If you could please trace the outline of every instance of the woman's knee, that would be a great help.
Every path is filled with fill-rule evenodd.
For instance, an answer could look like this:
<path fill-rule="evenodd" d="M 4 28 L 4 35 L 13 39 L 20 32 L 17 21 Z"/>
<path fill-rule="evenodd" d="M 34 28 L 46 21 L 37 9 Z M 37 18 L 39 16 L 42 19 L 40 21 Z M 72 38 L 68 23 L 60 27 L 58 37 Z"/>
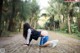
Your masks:
<path fill-rule="evenodd" d="M 41 36 L 48 36 L 48 32 L 46 31 L 41 31 Z"/>

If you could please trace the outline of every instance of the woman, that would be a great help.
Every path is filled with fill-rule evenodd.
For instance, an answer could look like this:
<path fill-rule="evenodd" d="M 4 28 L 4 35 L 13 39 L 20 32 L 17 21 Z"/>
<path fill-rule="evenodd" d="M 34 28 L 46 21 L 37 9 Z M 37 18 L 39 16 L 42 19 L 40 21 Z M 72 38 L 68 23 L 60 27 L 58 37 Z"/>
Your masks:
<path fill-rule="evenodd" d="M 38 31 L 32 28 L 31 27 L 28 23 L 25 23 L 23 27 L 23 35 L 26 41 L 26 45 L 28 45 L 29 46 L 32 39 L 37 40 L 38 40 L 39 37 L 41 37 L 40 44 L 40 46 L 47 46 L 51 44 L 54 46 L 56 46 L 58 41 L 59 40 L 56 40 L 48 41 L 49 37 L 48 36 L 48 32 L 46 31 Z"/>
<path fill-rule="evenodd" d="M 26 22 L 23 26 L 23 37 L 24 37 L 26 41 L 26 45 L 28 45 L 29 46 L 32 39 L 37 40 L 38 40 L 38 39 L 40 36 L 41 31 L 36 31 L 35 29 L 31 28 L 31 26 L 27 23 Z"/>

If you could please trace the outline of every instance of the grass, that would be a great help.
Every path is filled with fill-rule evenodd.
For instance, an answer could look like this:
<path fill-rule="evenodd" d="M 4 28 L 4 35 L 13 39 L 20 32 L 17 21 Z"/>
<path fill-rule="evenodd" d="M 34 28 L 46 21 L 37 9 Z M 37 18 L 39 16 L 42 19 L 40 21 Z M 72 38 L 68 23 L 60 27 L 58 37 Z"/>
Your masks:
<path fill-rule="evenodd" d="M 80 40 L 80 36 L 77 35 L 80 35 L 80 34 L 70 34 L 59 31 L 54 31 L 57 33 L 64 35 L 64 36 L 73 38 L 78 39 Z"/>

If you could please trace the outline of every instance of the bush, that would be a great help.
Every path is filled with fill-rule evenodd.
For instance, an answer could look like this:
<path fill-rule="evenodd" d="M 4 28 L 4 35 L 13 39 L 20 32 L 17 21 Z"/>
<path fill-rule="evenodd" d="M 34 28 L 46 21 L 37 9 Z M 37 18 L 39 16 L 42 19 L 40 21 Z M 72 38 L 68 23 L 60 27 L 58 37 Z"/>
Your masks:
<path fill-rule="evenodd" d="M 78 30 L 78 26 L 75 24 L 71 24 L 71 32 L 74 33 L 78 33 L 79 31 Z"/>
<path fill-rule="evenodd" d="M 71 32 L 74 33 L 78 34 L 79 33 L 77 24 L 71 24 Z M 63 29 L 60 31 L 64 31 L 62 32 L 68 33 L 68 26 L 66 24 Z"/>
<path fill-rule="evenodd" d="M 60 30 L 64 32 L 67 33 L 68 33 L 68 26 L 66 24 L 63 29 Z"/>
<path fill-rule="evenodd" d="M 8 31 L 3 31 L 1 37 L 9 37 L 10 36 L 10 32 Z"/>
<path fill-rule="evenodd" d="M 76 33 L 79 38 L 80 36 L 80 32 L 78 32 Z"/>

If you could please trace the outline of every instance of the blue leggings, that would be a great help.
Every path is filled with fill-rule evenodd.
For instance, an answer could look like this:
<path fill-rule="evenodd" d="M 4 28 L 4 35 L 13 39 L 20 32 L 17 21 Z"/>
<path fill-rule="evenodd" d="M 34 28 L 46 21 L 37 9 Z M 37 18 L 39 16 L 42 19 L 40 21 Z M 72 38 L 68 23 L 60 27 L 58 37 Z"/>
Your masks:
<path fill-rule="evenodd" d="M 41 36 L 40 42 L 40 46 L 43 45 L 48 41 L 49 37 L 47 36 L 43 36 L 42 38 Z"/>

